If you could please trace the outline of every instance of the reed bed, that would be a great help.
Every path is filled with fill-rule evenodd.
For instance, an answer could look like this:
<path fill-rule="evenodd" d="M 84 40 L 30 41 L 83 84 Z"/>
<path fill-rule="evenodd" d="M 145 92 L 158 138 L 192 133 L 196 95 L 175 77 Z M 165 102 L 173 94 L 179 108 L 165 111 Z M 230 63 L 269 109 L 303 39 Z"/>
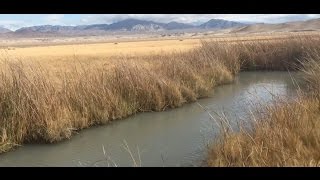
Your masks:
<path fill-rule="evenodd" d="M 148 111 L 163 111 L 169 108 L 181 107 L 184 103 L 194 102 L 199 98 L 206 97 L 215 86 L 226 83 L 231 83 L 238 72 L 246 70 L 295 70 L 301 66 L 301 61 L 312 51 L 316 51 L 320 46 L 320 38 L 290 38 L 286 40 L 243 42 L 234 43 L 209 41 L 203 42 L 201 46 L 186 52 L 177 52 L 147 55 L 132 58 L 128 57 L 119 58 L 109 66 L 100 65 L 106 60 L 102 57 L 97 62 L 87 66 L 83 63 L 62 68 L 53 72 L 49 65 L 9 59 L 1 61 L 0 77 L 0 152 L 5 152 L 13 149 L 20 144 L 34 142 L 52 143 L 71 138 L 74 132 L 95 125 L 106 124 L 114 120 L 121 119 L 136 113 Z"/>
<path fill-rule="evenodd" d="M 302 76 L 305 82 L 303 89 L 294 100 L 282 99 L 278 99 L 263 108 L 263 114 L 260 109 L 258 112 L 254 113 L 248 123 L 251 128 L 246 128 L 242 125 L 239 125 L 239 131 L 234 131 L 226 124 L 227 120 L 221 121 L 222 126 L 220 135 L 215 143 L 211 145 L 208 153 L 207 164 L 210 166 L 243 166 L 247 167 L 258 166 L 276 167 L 291 166 L 320 166 L 320 106 L 320 52 L 314 41 L 306 46 L 300 45 L 304 50 L 301 52 L 290 53 L 290 57 L 294 54 L 299 56 L 291 58 L 295 65 L 294 67 L 302 72 Z"/>

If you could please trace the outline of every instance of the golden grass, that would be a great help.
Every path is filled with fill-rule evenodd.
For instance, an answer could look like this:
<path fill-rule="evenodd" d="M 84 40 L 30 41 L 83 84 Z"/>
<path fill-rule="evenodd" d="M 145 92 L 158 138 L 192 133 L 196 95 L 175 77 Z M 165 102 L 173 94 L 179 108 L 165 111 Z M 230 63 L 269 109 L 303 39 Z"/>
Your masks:
<path fill-rule="evenodd" d="M 112 120 L 123 118 L 138 112 L 149 111 L 160 111 L 170 108 L 178 107 L 187 102 L 195 101 L 197 98 L 206 96 L 210 89 L 219 84 L 232 81 L 233 76 L 228 68 L 215 59 L 209 59 L 200 52 L 191 52 L 187 53 L 177 53 L 148 56 L 144 58 L 149 65 L 125 59 L 117 61 L 113 67 L 93 66 L 76 66 L 65 71 L 51 73 L 49 69 L 38 64 L 29 64 L 24 62 L 8 61 L 3 62 L 0 76 L 1 80 L 0 91 L 0 110 L 1 114 L 0 125 L 0 139 L 2 143 L 0 148 L 2 152 L 9 150 L 15 144 L 30 142 L 56 142 L 70 137 L 74 131 L 98 124 L 104 124 Z"/>
<path fill-rule="evenodd" d="M 72 38 L 71 44 L 62 44 L 63 40 L 67 42 L 71 39 L 56 38 L 56 39 L 49 38 L 52 44 L 41 44 L 37 45 L 37 38 L 33 39 L 32 38 L 11 40 L 4 40 L 0 41 L 3 46 L 0 51 L 1 56 L 7 56 L 11 58 L 25 58 L 26 60 L 35 59 L 46 61 L 65 60 L 70 60 L 74 56 L 80 57 L 87 56 L 99 58 L 105 58 L 115 56 L 124 55 L 137 56 L 155 54 L 170 53 L 174 51 L 187 51 L 197 47 L 201 46 L 201 40 L 205 40 L 209 41 L 212 40 L 222 42 L 241 42 L 267 41 L 289 39 L 296 36 L 303 37 L 318 37 L 319 32 L 311 32 L 305 33 L 298 32 L 294 33 L 269 33 L 249 35 L 245 34 L 237 35 L 237 34 L 205 36 L 195 38 L 185 37 L 173 37 L 173 39 L 165 39 L 161 38 L 153 39 L 137 39 L 129 40 L 115 39 L 108 42 L 96 42 L 94 41 L 90 43 L 84 42 L 76 38 Z M 22 46 L 24 41 L 30 41 L 29 46 Z M 100 38 L 94 37 L 97 41 Z M 11 42 L 9 45 L 7 41 Z M 8 44 L 8 46 L 4 46 L 4 45 Z"/>
<path fill-rule="evenodd" d="M 221 133 L 216 142 L 212 144 L 208 154 L 207 162 L 209 166 L 285 166 L 320 166 L 320 108 L 320 63 L 319 50 L 317 46 L 313 46 L 313 48 L 309 47 L 304 49 L 304 54 L 299 61 L 299 67 L 302 72 L 308 87 L 307 91 L 300 93 L 297 98 L 293 100 L 283 99 L 279 99 L 262 109 L 264 113 L 261 113 L 261 109 L 252 116 L 248 122 L 251 128 L 239 127 L 240 131 L 233 131 L 228 127 L 226 123 L 222 123 Z"/>
<path fill-rule="evenodd" d="M 74 55 L 81 56 L 90 56 L 105 57 L 123 55 L 146 55 L 154 53 L 166 52 L 179 51 L 186 51 L 200 45 L 199 39 L 186 39 L 183 41 L 179 41 L 179 39 L 174 40 L 169 40 L 147 41 L 125 42 L 117 42 L 117 45 L 113 42 L 107 43 L 79 44 L 67 45 L 59 45 L 28 47 L 16 47 L 15 49 L 6 51 L 10 57 L 23 57 L 27 58 L 48 59 L 46 58 L 52 59 L 70 57 Z"/>
<path fill-rule="evenodd" d="M 241 127 L 239 132 L 234 132 L 227 128 L 222 131 L 218 141 L 213 144 L 209 151 L 207 162 L 209 166 L 243 166 L 247 167 L 258 166 L 265 166 L 269 167 L 280 166 L 320 166 L 320 156 L 319 152 L 320 148 L 320 118 L 319 99 L 315 98 L 306 98 L 302 96 L 295 101 L 289 102 L 286 100 L 279 100 L 270 106 L 266 107 L 264 115 L 258 114 L 250 120 L 252 130 Z"/>
<path fill-rule="evenodd" d="M 70 138 L 75 131 L 95 125 L 104 124 L 116 119 L 124 118 L 135 113 L 149 111 L 162 111 L 166 109 L 178 107 L 187 102 L 192 102 L 201 97 L 206 97 L 211 89 L 218 85 L 231 82 L 235 74 L 242 70 L 253 70 L 257 69 L 276 70 L 294 69 L 300 65 L 298 59 L 305 57 L 313 49 L 319 48 L 320 42 L 318 38 L 290 38 L 285 40 L 267 41 L 237 42 L 202 42 L 200 47 L 187 51 L 169 52 L 148 55 L 130 56 L 87 56 L 69 56 L 73 58 L 66 64 L 64 60 L 51 62 L 47 61 L 11 59 L 10 55 L 4 56 L 0 71 L 0 113 L 0 151 L 5 152 L 19 144 L 31 142 L 55 142 Z"/>

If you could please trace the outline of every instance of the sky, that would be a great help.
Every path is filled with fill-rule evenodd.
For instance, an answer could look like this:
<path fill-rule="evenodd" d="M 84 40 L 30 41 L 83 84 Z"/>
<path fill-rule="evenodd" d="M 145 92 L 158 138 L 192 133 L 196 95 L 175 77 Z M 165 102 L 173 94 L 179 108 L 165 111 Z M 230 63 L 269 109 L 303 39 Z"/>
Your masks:
<path fill-rule="evenodd" d="M 73 26 L 77 25 L 100 24 L 110 24 L 122 20 L 129 18 L 132 18 L 144 20 L 153 20 L 153 21 L 166 23 L 172 21 L 184 23 L 196 24 L 200 24 L 207 21 L 211 19 L 221 19 L 242 22 L 249 23 L 253 22 L 268 23 L 280 23 L 294 21 L 307 20 L 316 18 L 320 18 L 320 14 L 0 14 L 0 27 L 9 28 L 7 29 L 15 30 L 24 27 L 40 25 L 62 25 Z"/>

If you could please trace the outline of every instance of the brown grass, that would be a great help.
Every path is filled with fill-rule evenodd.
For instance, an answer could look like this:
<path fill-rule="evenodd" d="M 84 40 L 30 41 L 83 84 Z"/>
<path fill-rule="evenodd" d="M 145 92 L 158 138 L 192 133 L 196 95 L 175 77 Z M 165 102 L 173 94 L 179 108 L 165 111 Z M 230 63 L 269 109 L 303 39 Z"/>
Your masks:
<path fill-rule="evenodd" d="M 10 57 L 22 57 L 38 59 L 54 59 L 67 57 L 75 54 L 78 56 L 97 56 L 101 57 L 118 56 L 119 54 L 128 55 L 136 54 L 138 56 L 144 55 L 148 55 L 152 53 L 166 52 L 170 53 L 174 50 L 187 51 L 196 47 L 200 45 L 199 39 L 186 39 L 180 42 L 179 39 L 174 39 L 172 40 L 164 40 L 142 41 L 137 40 L 132 42 L 119 42 L 121 41 L 113 42 L 102 43 L 80 44 L 58 45 L 45 45 L 41 46 L 21 47 L 17 47 L 14 49 L 8 50 L 7 52 Z"/>
<path fill-rule="evenodd" d="M 194 101 L 200 97 L 205 97 L 211 88 L 222 83 L 231 82 L 233 77 L 229 69 L 215 59 L 206 58 L 201 52 L 195 53 L 177 53 L 172 54 L 145 56 L 145 64 L 125 59 L 120 60 L 111 67 L 76 65 L 60 72 L 53 73 L 46 67 L 39 64 L 28 64 L 24 62 L 3 61 L 0 76 L 1 80 L 0 89 L 0 128 L 1 152 L 7 151 L 16 144 L 31 142 L 55 142 L 71 137 L 73 132 L 93 125 L 104 124 L 112 120 L 123 118 L 138 112 L 151 111 L 160 111 L 170 108 L 178 107 L 185 103 Z"/>
<path fill-rule="evenodd" d="M 320 166 L 320 157 L 319 153 L 320 147 L 320 120 L 319 99 L 307 99 L 301 97 L 295 102 L 278 101 L 265 109 L 267 113 L 262 118 L 260 113 L 256 119 L 253 116 L 251 121 L 252 131 L 241 127 L 239 132 L 234 132 L 229 129 L 221 133 L 220 139 L 215 144 L 211 146 L 208 157 L 208 165 L 211 166 L 293 166 Z"/>
<path fill-rule="evenodd" d="M 300 93 L 296 99 L 292 101 L 285 99 L 280 99 L 267 106 L 263 109 L 265 113 L 261 113 L 261 108 L 249 121 L 250 129 L 239 126 L 240 131 L 232 131 L 230 127 L 226 126 L 226 123 L 222 123 L 221 133 L 216 142 L 211 147 L 209 151 L 207 162 L 209 166 L 320 166 L 320 130 L 320 74 L 320 60 L 319 56 L 320 52 L 317 46 L 305 48 L 303 52 L 299 53 L 300 60 L 296 61 L 302 72 L 308 87 L 307 91 Z M 304 45 L 300 44 L 301 48 Z"/>
<path fill-rule="evenodd" d="M 120 56 L 110 64 L 110 59 L 100 58 L 87 59 L 88 64 L 83 57 L 74 57 L 73 61 L 78 63 L 63 65 L 68 67 L 58 68 L 52 71 L 52 65 L 37 61 L 19 61 L 8 59 L 3 61 L 0 71 L 0 152 L 8 151 L 18 144 L 33 142 L 55 142 L 70 138 L 74 132 L 94 125 L 105 124 L 113 120 L 124 118 L 135 113 L 149 111 L 161 111 L 171 108 L 178 107 L 187 102 L 192 102 L 201 97 L 206 97 L 211 89 L 218 85 L 231 82 L 235 74 L 242 70 L 249 70 L 262 69 L 269 70 L 294 68 L 293 64 L 299 64 L 298 59 L 305 56 L 309 49 L 316 49 L 320 44 L 319 39 L 307 39 L 291 38 L 287 40 L 273 41 L 241 42 L 234 43 L 226 42 L 203 42 L 202 46 L 186 52 L 175 52 L 149 55 L 133 56 Z"/>

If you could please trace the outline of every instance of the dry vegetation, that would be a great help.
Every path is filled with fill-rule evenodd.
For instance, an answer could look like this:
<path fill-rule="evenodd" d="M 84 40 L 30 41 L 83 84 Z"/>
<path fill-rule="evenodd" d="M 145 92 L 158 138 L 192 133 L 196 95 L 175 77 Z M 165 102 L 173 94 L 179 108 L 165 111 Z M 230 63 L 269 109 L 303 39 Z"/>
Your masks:
<path fill-rule="evenodd" d="M 29 142 L 54 142 L 71 137 L 73 131 L 99 124 L 104 124 L 112 120 L 123 118 L 135 113 L 145 111 L 159 111 L 180 106 L 184 103 L 194 101 L 200 97 L 204 97 L 214 86 L 232 81 L 233 76 L 230 70 L 221 62 L 206 55 L 203 49 L 197 49 L 190 52 L 159 55 L 142 56 L 143 60 L 137 61 L 130 59 L 120 59 L 111 66 L 106 67 L 95 65 L 87 66 L 80 64 L 52 73 L 49 68 L 40 63 L 36 64 L 25 62 L 9 60 L 3 62 L 0 76 L 1 80 L 0 91 L 0 110 L 2 114 L 0 121 L 0 139 L 2 152 L 9 150 L 13 145 Z"/>
<path fill-rule="evenodd" d="M 235 132 L 225 126 L 221 133 L 220 139 L 212 146 L 209 152 L 208 163 L 209 166 L 268 166 L 320 166 L 320 156 L 319 152 L 320 146 L 320 120 L 319 99 L 300 97 L 295 101 L 279 100 L 270 106 L 265 107 L 266 113 L 263 115 L 259 114 L 251 119 L 252 130 L 242 127 L 240 132 Z"/>
<path fill-rule="evenodd" d="M 302 71 L 307 87 L 303 92 L 300 92 L 297 98 L 291 101 L 287 99 L 278 99 L 270 105 L 265 106 L 262 111 L 266 113 L 261 113 L 261 109 L 253 114 L 249 122 L 251 128 L 245 128 L 243 124 L 239 126 L 240 131 L 233 131 L 225 118 L 222 122 L 221 135 L 215 143 L 210 148 L 207 162 L 209 166 L 320 166 L 320 105 L 320 52 L 318 40 L 309 40 L 302 40 L 299 44 L 299 48 L 289 42 L 284 48 L 291 49 L 286 53 L 293 57 L 287 60 L 292 60 L 297 68 Z M 284 65 L 291 63 L 285 63 Z"/>
<path fill-rule="evenodd" d="M 0 76 L 0 152 L 6 152 L 19 144 L 31 142 L 56 142 L 71 137 L 74 131 L 100 124 L 104 124 L 116 119 L 120 119 L 139 112 L 150 111 L 162 111 L 168 108 L 174 108 L 188 102 L 192 102 L 201 97 L 206 97 L 211 88 L 224 83 L 230 83 L 238 72 L 242 70 L 296 70 L 303 63 L 308 81 L 312 84 L 319 83 L 317 72 L 320 72 L 318 62 L 313 62 L 318 66 L 306 64 L 306 58 L 319 52 L 320 42 L 319 37 L 309 38 L 292 37 L 288 39 L 261 41 L 231 42 L 202 42 L 200 47 L 185 52 L 168 52 L 160 54 L 133 56 L 115 56 L 113 61 L 102 56 L 89 59 L 82 57 L 75 57 L 67 67 L 52 70 L 54 63 L 12 60 L 9 56 L 2 61 Z M 317 133 L 318 124 L 314 121 L 308 121 L 317 114 L 316 100 L 310 101 L 306 99 L 302 102 L 273 109 L 284 113 L 278 116 L 270 109 L 270 118 L 263 122 L 262 132 L 274 134 L 274 139 L 278 137 L 273 126 L 277 127 L 280 133 L 289 133 L 293 129 L 298 133 L 301 122 L 305 126 L 303 130 L 307 133 Z M 260 134 L 255 141 L 238 139 L 251 137 L 255 138 L 255 134 L 248 136 L 241 133 L 228 133 L 223 139 L 210 153 L 209 165 L 264 165 L 259 163 L 255 164 L 245 163 L 244 159 L 236 160 L 241 157 L 261 157 L 250 153 L 255 151 L 255 147 L 251 146 L 262 141 L 259 137 L 266 138 L 266 135 Z M 319 134 L 306 134 L 306 138 L 313 137 L 305 141 L 315 148 L 319 147 Z M 302 155 L 311 158 L 310 154 L 317 155 L 311 147 L 310 152 Z M 292 148 L 296 145 L 305 150 L 309 150 L 300 144 L 291 143 Z M 297 141 L 303 137 L 297 135 L 292 139 Z M 292 127 L 284 127 L 290 122 L 295 123 Z M 286 113 L 300 113 L 287 117 Z M 292 116 L 296 117 L 296 121 L 289 121 Z M 285 148 L 281 143 L 277 148 Z M 291 106 L 298 109 L 293 112 Z M 234 139 L 239 140 L 233 145 Z M 270 126 L 264 125 L 270 121 Z M 283 141 L 286 136 L 280 136 Z M 307 105 L 311 107 L 303 110 Z M 90 62 L 88 67 L 85 61 Z M 240 148 L 250 149 L 245 151 Z M 257 130 L 261 127 L 257 124 Z M 300 150 L 295 152 L 301 154 Z M 318 89 L 318 86 L 311 89 Z M 277 121 L 272 120 L 277 117 Z M 262 149 L 267 144 L 263 144 Z"/>
<path fill-rule="evenodd" d="M 174 40 L 150 40 L 131 42 L 121 42 L 117 40 L 113 42 L 101 43 L 81 44 L 59 45 L 47 45 L 41 46 L 21 47 L 17 47 L 13 49 L 9 47 L 6 53 L 11 57 L 21 57 L 46 60 L 47 59 L 66 59 L 66 60 L 74 55 L 81 56 L 94 56 L 102 58 L 103 57 L 123 55 L 132 55 L 134 54 L 138 56 L 144 55 L 148 55 L 152 53 L 167 52 L 172 52 L 172 50 L 188 51 L 196 46 L 200 45 L 199 39 L 185 39 L 181 42 L 178 38 Z"/>

